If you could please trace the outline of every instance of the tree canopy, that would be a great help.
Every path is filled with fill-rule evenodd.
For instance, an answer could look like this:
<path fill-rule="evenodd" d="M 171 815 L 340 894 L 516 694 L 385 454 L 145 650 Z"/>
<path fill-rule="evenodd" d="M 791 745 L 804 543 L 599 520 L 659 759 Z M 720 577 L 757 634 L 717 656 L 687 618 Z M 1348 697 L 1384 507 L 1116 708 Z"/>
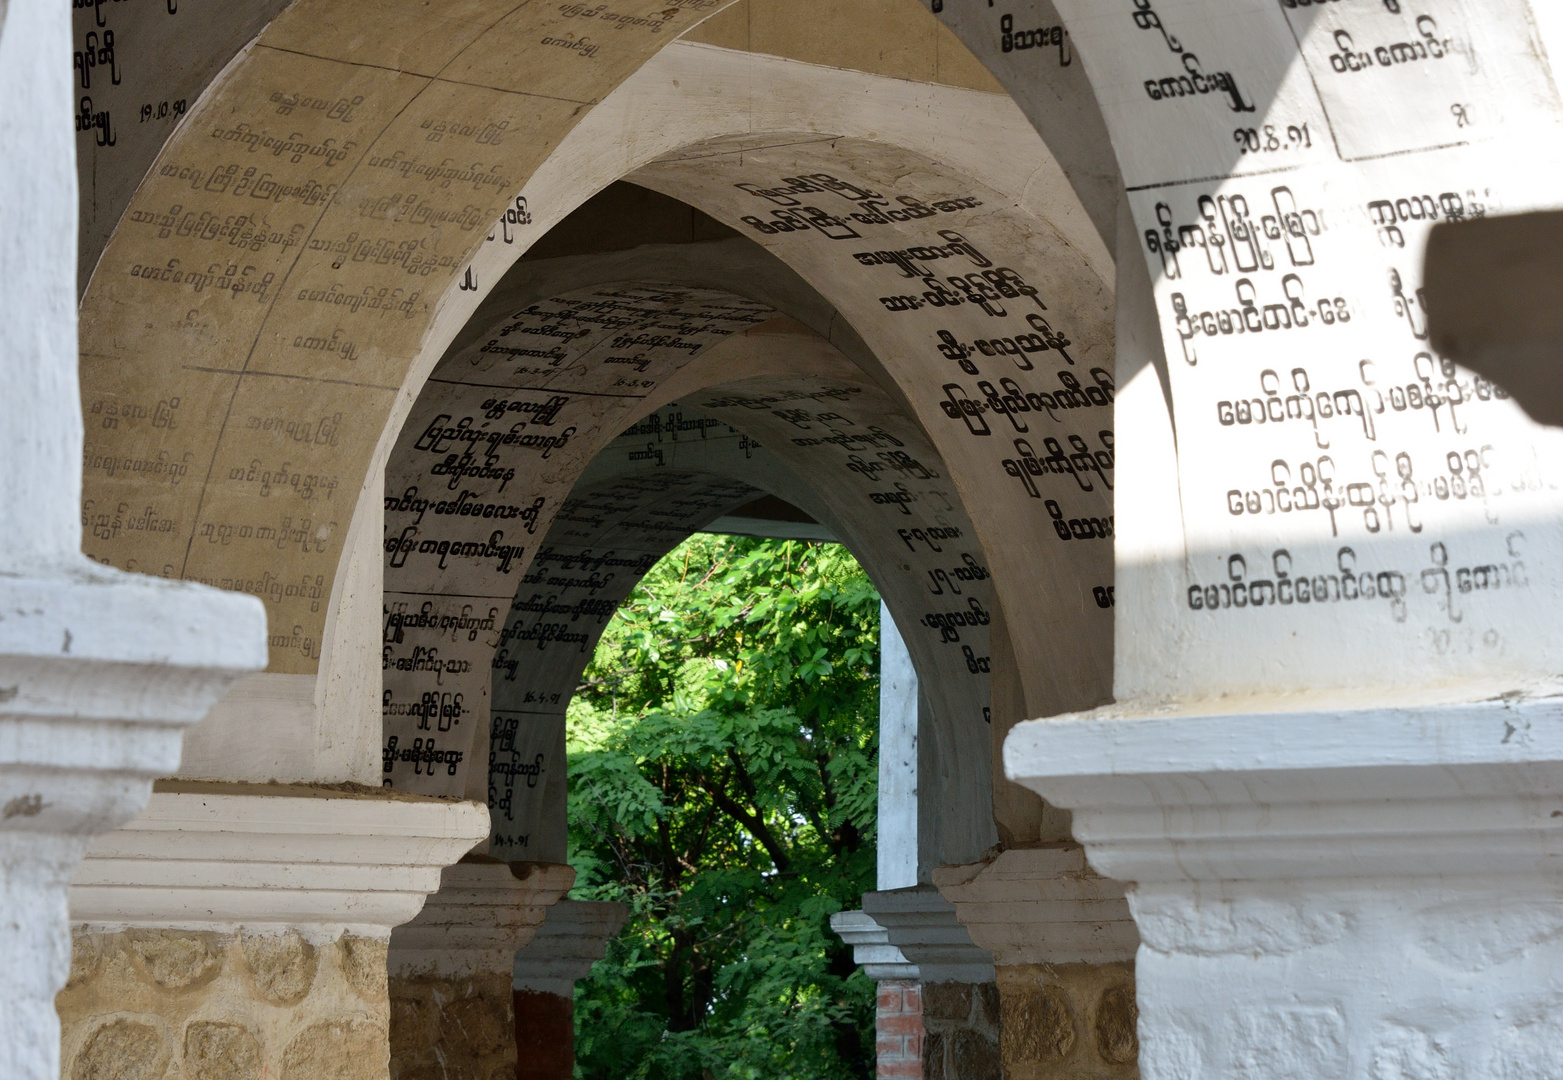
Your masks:
<path fill-rule="evenodd" d="M 623 900 L 631 906 L 629 923 L 576 993 L 577 1075 L 585 1080 L 727 1078 L 827 1080 L 873 1073 L 873 989 L 827 921 L 875 885 L 879 595 L 851 555 L 839 545 L 698 535 L 676 548 L 648 574 L 608 626 L 569 710 L 570 838 L 578 899 Z"/>

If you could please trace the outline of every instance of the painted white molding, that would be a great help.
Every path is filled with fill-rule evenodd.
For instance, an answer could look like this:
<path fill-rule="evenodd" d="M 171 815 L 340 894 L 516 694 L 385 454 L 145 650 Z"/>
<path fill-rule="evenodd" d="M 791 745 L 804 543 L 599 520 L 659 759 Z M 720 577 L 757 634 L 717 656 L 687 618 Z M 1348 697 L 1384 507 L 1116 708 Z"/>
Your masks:
<path fill-rule="evenodd" d="M 1221 714 L 1192 707 L 1136 710 L 1132 705 L 1020 724 L 1005 746 L 1008 775 L 1074 812 L 1074 830 L 1096 870 L 1124 882 L 1143 943 L 1137 957 L 1142 1074 L 1149 1080 L 1190 1076 L 1406 1077 L 1502 1079 L 1563 1076 L 1563 822 L 1563 698 L 1519 695 L 1460 704 L 1263 712 L 1230 702 Z"/>
<path fill-rule="evenodd" d="M 854 962 L 863 968 L 866 976 L 873 980 L 918 981 L 919 971 L 917 966 L 908 961 L 900 949 L 889 943 L 889 931 L 861 909 L 834 913 L 830 920 L 831 929 L 847 944 L 852 946 Z"/>
<path fill-rule="evenodd" d="M 53 1000 L 67 979 L 71 950 L 66 899 L 70 875 L 94 834 L 120 826 L 144 806 L 154 778 L 177 769 L 183 729 L 200 718 L 236 677 L 266 664 L 264 613 L 259 600 L 99 568 L 80 555 L 83 442 L 74 283 L 77 206 L 70 11 L 60 3 L 0 5 L 0 97 L 8 103 L 0 118 L 0 202 L 14 210 L 0 237 L 0 504 L 6 508 L 6 527 L 0 539 L 0 912 L 0 1075 L 10 1080 L 57 1080 L 61 1032 Z M 164 468 L 163 463 L 124 461 L 123 469 Z"/>
<path fill-rule="evenodd" d="M 1097 875 L 1087 864 L 1084 849 L 1072 844 L 1037 848 L 1006 850 L 991 862 L 936 868 L 933 880 L 977 945 L 993 954 L 995 965 L 1090 963 L 1099 964 L 1133 960 L 1140 941 L 1121 883 Z"/>
<path fill-rule="evenodd" d="M 369 791 L 365 793 L 287 785 L 249 785 L 176 782 L 160 785 L 141 817 L 93 841 L 69 889 L 71 922 L 94 932 L 150 927 L 226 932 L 292 928 L 316 944 L 349 933 L 385 939 L 393 927 L 412 919 L 441 882 L 441 871 L 488 834 L 488 812 L 482 804 Z"/>
<path fill-rule="evenodd" d="M 429 974 L 454 979 L 480 973 L 508 973 L 512 968 L 518 950 L 527 946 L 551 909 L 572 888 L 576 871 L 566 864 L 538 863 L 512 865 L 499 862 L 461 862 L 443 869 L 438 890 L 414 919 L 392 932 L 388 962 L 392 976 Z"/>
<path fill-rule="evenodd" d="M 966 928 L 957 920 L 955 907 L 941 896 L 933 885 L 920 885 L 915 887 L 867 893 L 863 897 L 863 911 L 886 930 L 888 943 L 897 947 L 917 971 L 915 978 L 924 983 L 983 983 L 996 981 L 992 955 L 974 943 Z"/>
<path fill-rule="evenodd" d="M 575 982 L 589 974 L 594 963 L 605 956 L 607 944 L 624 926 L 629 912 L 627 904 L 565 900 L 548 909 L 546 919 L 531 940 L 514 956 L 513 985 L 515 989 L 545 993 L 571 999 Z"/>

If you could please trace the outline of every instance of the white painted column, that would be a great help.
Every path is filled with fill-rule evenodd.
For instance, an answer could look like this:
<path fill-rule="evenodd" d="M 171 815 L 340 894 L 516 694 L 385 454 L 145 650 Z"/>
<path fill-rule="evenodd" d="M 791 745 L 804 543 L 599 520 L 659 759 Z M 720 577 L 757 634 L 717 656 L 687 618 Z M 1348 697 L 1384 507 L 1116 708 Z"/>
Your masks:
<path fill-rule="evenodd" d="M 1100 873 L 1133 883 L 1128 898 L 1142 941 L 1137 963 L 1142 1075 L 1149 1077 L 1306 1077 L 1528 1080 L 1563 1075 L 1563 892 L 1563 703 L 1518 697 L 1436 707 L 1409 701 L 1383 707 L 1156 716 L 1134 711 L 1025 726 L 1006 744 L 1006 761 L 1014 772 L 1049 776 L 1036 786 L 1075 810 L 1075 831 Z"/>
<path fill-rule="evenodd" d="M 1135 4 L 949 1 L 957 31 L 990 54 L 1012 50 L 994 70 L 1030 91 L 1016 94 L 1040 132 L 1060 131 L 1053 100 L 1100 113 L 1124 186 L 1115 233 L 1117 274 L 1114 706 L 1020 724 L 1005 742 L 1006 774 L 1073 813 L 1074 832 L 1096 872 L 1122 882 L 1142 941 L 1135 962 L 1144 1078 L 1538 1078 L 1563 1075 L 1563 914 L 1563 642 L 1556 613 L 1563 600 L 1563 438 L 1530 422 L 1499 387 L 1459 367 L 1430 336 L 1421 262 L 1431 224 L 1556 206 L 1563 110 L 1535 19 L 1557 5 L 1423 3 L 1283 4 L 1228 0 L 1135 0 Z"/>
<path fill-rule="evenodd" d="M 70 875 L 93 835 L 119 826 L 145 806 L 153 779 L 178 767 L 181 735 L 242 672 L 265 666 L 264 616 L 259 601 L 203 588 L 136 577 L 93 566 L 79 553 L 82 440 L 75 325 L 76 187 L 69 5 L 53 2 L 0 5 L 0 192 L 10 212 L 0 239 L 0 495 L 7 523 L 0 541 L 0 912 L 0 1076 L 22 1080 L 55 1080 L 59 1072 L 60 1032 L 53 999 L 66 980 L 70 956 L 66 898 Z"/>
<path fill-rule="evenodd" d="M 918 735 L 919 692 L 918 677 L 904 641 L 887 605 L 880 603 L 880 679 L 877 884 L 881 890 L 915 886 L 919 879 Z"/>

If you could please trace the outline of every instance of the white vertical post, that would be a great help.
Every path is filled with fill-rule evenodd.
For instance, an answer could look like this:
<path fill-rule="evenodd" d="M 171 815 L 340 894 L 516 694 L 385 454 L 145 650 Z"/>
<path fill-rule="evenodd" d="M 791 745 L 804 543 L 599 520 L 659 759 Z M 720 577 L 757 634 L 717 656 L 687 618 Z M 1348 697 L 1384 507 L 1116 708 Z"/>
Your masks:
<path fill-rule="evenodd" d="M 70 5 L 55 3 L 0 4 L 0 96 L 7 104 L 0 112 L 0 200 L 11 210 L 0 236 L 0 463 L 0 505 L 7 509 L 7 526 L 0 547 L 0 570 L 12 571 L 79 550 L 82 425 L 77 380 L 75 285 L 77 194 L 72 108 Z"/>
<path fill-rule="evenodd" d="M 83 428 L 78 388 L 75 298 L 77 199 L 72 111 L 70 6 L 61 0 L 28 0 L 0 6 L 0 203 L 9 209 L 0 232 L 0 505 L 7 515 L 0 540 L 0 1076 L 10 1080 L 58 1080 L 60 1033 L 53 999 L 66 980 L 70 956 L 66 890 L 91 835 L 115 828 L 145 806 L 153 779 L 178 768 L 182 729 L 201 717 L 240 672 L 265 666 L 264 613 L 258 600 L 177 583 L 159 582 L 94 567 L 79 551 Z"/>
<path fill-rule="evenodd" d="M 881 891 L 918 885 L 919 862 L 918 825 L 918 677 L 904 641 L 886 605 L 882 601 L 880 629 L 881 670 L 878 811 L 878 843 L 877 888 Z"/>

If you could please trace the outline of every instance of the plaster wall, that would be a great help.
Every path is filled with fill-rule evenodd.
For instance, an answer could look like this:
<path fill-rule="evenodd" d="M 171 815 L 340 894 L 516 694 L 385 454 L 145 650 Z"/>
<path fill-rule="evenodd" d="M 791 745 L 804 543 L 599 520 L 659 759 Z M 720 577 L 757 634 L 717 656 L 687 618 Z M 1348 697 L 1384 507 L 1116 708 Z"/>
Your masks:
<path fill-rule="evenodd" d="M 362 689 L 373 685 L 374 675 L 361 633 L 371 607 L 369 578 L 357 584 L 353 551 L 368 550 L 366 513 L 378 460 L 388 457 L 412 394 L 441 348 L 518 253 L 592 189 L 661 148 L 638 140 L 626 145 L 612 131 L 657 131 L 663 147 L 711 130 L 753 130 L 821 107 L 831 114 L 807 121 L 821 129 L 867 127 L 916 144 L 929 148 L 968 138 L 962 125 L 941 120 L 943 132 L 931 134 L 901 117 L 892 101 L 907 93 L 926 103 L 927 115 L 954 117 L 977 109 L 1001 120 L 1002 138 L 1026 151 L 995 157 L 963 155 L 977 172 L 1011 188 L 1028 213 L 1051 214 L 1081 253 L 1059 255 L 1089 277 L 1107 263 L 1100 245 L 1073 206 L 1066 186 L 1036 153 L 1035 138 L 1014 123 L 1019 116 L 994 95 L 877 78 L 692 45 L 679 45 L 653 80 L 646 71 L 625 94 L 592 110 L 593 126 L 547 163 L 522 196 L 531 224 L 521 224 L 520 203 L 496 215 L 495 240 L 483 242 L 472 264 L 471 290 L 464 270 L 439 308 L 438 328 L 423 346 L 402 395 L 392 407 L 370 458 L 357 508 L 337 518 L 329 537 L 306 540 L 297 554 L 317 569 L 300 576 L 275 566 L 245 580 L 265 583 L 278 625 L 272 632 L 275 659 L 297 646 L 301 654 L 240 691 L 246 701 L 213 728 L 238 725 L 255 709 L 277 733 L 236 754 L 234 736 L 201 736 L 206 745 L 192 744 L 187 775 L 239 779 L 366 779 L 364 735 L 373 724 Z M 363 448 L 333 424 L 310 427 L 309 453 L 344 463 Z M 239 531 L 250 529 L 250 538 L 275 535 L 279 524 L 249 524 L 229 533 L 214 524 L 209 554 L 237 565 L 247 558 Z M 694 131 L 620 114 L 626 107 L 690 117 Z M 855 358 L 873 356 L 854 328 L 837 318 L 831 336 L 857 346 Z M 315 668 L 314 717 L 307 716 L 303 683 L 275 676 L 308 674 Z M 740 102 L 732 94 L 749 94 L 760 69 L 769 83 L 769 93 Z M 335 613 L 355 596 L 363 596 L 364 620 Z M 308 499 L 338 500 L 345 488 L 328 484 L 324 492 L 312 488 Z M 842 93 L 820 95 L 816 91 L 820 77 L 840 80 Z M 894 398 L 904 400 L 904 388 L 882 374 L 878 376 Z M 342 414 L 355 423 L 375 411 L 356 406 Z M 335 574 L 322 572 L 331 564 L 327 549 L 344 551 Z M 329 647 L 338 658 L 322 669 L 316 661 Z M 344 528 L 361 540 L 336 548 Z M 713 113 L 705 104 L 713 94 L 725 102 Z M 161 446 L 169 435 L 140 428 Z M 297 749 L 306 732 L 314 746 Z M 304 517 L 289 515 L 295 531 Z M 1027 646 L 1033 653 L 1042 646 L 1034 638 Z M 133 547 L 146 538 L 124 536 Z M 581 176 L 602 177 L 583 186 Z M 774 116 L 755 114 L 761 104 Z M 317 341 L 330 345 L 330 333 Z"/>
<path fill-rule="evenodd" d="M 877 890 L 894 889 L 918 884 L 921 865 L 918 773 L 918 717 L 920 706 L 918 675 L 888 606 L 881 602 L 880 627 L 879 781 L 878 785 Z"/>

